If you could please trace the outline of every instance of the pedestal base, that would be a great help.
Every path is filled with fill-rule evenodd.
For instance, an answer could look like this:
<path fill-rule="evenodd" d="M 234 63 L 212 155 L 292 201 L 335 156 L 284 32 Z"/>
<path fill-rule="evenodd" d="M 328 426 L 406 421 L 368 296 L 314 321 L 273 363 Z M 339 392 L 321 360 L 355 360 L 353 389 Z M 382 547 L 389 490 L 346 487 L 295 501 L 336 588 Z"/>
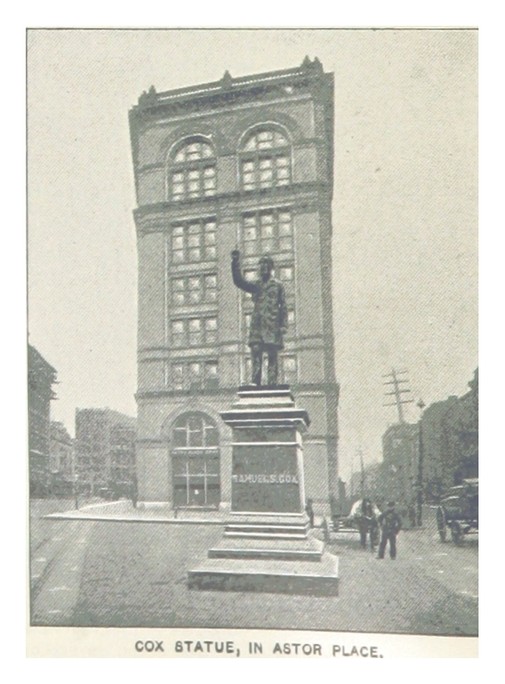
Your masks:
<path fill-rule="evenodd" d="M 324 551 L 324 543 L 309 536 L 307 517 L 301 514 L 290 516 L 257 516 L 253 517 L 238 515 L 227 523 L 223 537 L 217 545 L 209 549 L 207 559 L 198 567 L 188 571 L 188 587 L 202 590 L 241 591 L 325 595 L 338 595 L 338 558 Z"/>
<path fill-rule="evenodd" d="M 309 422 L 307 413 L 295 406 L 294 399 L 288 387 L 263 388 L 245 387 L 239 389 L 238 398 L 230 411 L 220 414 L 233 431 L 232 490 L 232 507 L 221 541 L 208 551 L 208 557 L 200 566 L 188 571 L 188 587 L 203 590 L 266 592 L 321 595 L 336 595 L 338 591 L 338 558 L 324 552 L 324 544 L 309 535 L 309 519 L 304 511 L 303 460 L 303 448 L 301 434 Z"/>
<path fill-rule="evenodd" d="M 319 562 L 308 560 L 276 560 L 258 559 L 251 561 L 240 559 L 208 559 L 199 567 L 192 569 L 188 574 L 188 587 L 193 589 L 226 591 L 304 594 L 319 596 L 338 595 L 338 558 L 326 553 L 321 556 Z"/>

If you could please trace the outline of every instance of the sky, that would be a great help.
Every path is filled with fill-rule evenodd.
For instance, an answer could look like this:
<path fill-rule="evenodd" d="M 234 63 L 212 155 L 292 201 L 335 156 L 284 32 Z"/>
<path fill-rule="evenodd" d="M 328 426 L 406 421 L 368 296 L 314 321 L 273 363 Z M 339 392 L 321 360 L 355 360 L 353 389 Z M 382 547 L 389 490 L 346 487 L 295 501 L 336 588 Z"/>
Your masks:
<path fill-rule="evenodd" d="M 464 393 L 477 365 L 477 32 L 446 30 L 125 31 L 38 31 L 28 35 L 28 228 L 29 340 L 58 371 L 57 401 L 52 404 L 52 419 L 63 421 L 72 435 L 76 407 L 107 406 L 135 416 L 136 362 L 136 249 L 133 216 L 135 197 L 127 112 L 153 83 L 158 91 L 218 80 L 227 69 L 233 77 L 300 65 L 305 55 L 316 56 L 335 77 L 335 175 L 333 213 L 333 299 L 337 378 L 341 385 L 339 459 L 344 480 L 358 467 L 357 450 L 361 447 L 366 464 L 381 459 L 381 433 L 397 418 L 394 408 L 384 407 L 384 375 L 394 368 L 408 370 L 413 399 L 428 403 Z M 418 420 L 416 403 L 406 406 L 407 420 Z"/>

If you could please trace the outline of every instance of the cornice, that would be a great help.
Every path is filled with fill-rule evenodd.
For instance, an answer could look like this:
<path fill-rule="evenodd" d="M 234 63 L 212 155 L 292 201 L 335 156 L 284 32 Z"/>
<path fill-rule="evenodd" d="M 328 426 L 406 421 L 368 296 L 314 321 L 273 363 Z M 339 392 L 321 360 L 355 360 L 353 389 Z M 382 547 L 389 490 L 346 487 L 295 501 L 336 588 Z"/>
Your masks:
<path fill-rule="evenodd" d="M 306 57 L 301 66 L 293 68 L 234 78 L 226 71 L 223 77 L 217 81 L 158 93 L 153 85 L 143 93 L 131 110 L 131 118 L 138 122 L 169 115 L 176 115 L 182 112 L 196 111 L 218 105 L 229 107 L 240 102 L 282 95 L 287 98 L 297 95 L 301 92 L 309 92 L 314 96 L 326 99 L 329 86 L 333 81 L 333 74 L 324 72 L 321 62 L 316 58 L 312 61 Z"/>
<path fill-rule="evenodd" d="M 154 232 L 163 232 L 168 230 L 171 223 L 187 220 L 215 216 L 221 221 L 231 220 L 246 212 L 285 206 L 290 206 L 294 213 L 304 213 L 310 210 L 324 208 L 325 203 L 331 203 L 331 185 L 325 181 L 300 183 L 278 188 L 272 188 L 256 191 L 224 193 L 210 197 L 205 197 L 183 201 L 166 201 L 137 207 L 133 212 L 138 234 L 142 235 Z"/>

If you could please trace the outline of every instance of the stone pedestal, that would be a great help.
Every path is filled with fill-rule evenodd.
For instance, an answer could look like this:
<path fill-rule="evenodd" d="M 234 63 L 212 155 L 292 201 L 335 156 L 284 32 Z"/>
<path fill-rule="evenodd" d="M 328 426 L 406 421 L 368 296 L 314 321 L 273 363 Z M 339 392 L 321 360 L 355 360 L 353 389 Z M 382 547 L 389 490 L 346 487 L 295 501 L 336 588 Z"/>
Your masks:
<path fill-rule="evenodd" d="M 232 429 L 232 456 L 231 511 L 220 543 L 208 551 L 208 557 L 200 566 L 188 571 L 188 584 L 189 588 L 224 590 L 323 594 L 336 594 L 338 586 L 338 558 L 324 552 L 324 544 L 310 536 L 308 518 L 305 512 L 305 497 L 303 477 L 303 448 L 302 435 L 310 423 L 306 410 L 297 408 L 289 386 L 265 387 L 245 386 L 238 389 L 238 398 L 229 411 L 221 413 L 222 418 Z"/>

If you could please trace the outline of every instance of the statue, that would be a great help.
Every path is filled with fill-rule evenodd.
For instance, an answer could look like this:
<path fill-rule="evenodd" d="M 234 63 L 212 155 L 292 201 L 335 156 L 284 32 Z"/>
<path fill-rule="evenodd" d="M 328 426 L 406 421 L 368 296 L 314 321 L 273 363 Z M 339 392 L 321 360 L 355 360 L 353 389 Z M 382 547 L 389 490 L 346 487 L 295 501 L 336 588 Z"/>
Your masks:
<path fill-rule="evenodd" d="M 252 384 L 261 386 L 263 358 L 265 352 L 268 358 L 268 385 L 274 386 L 278 384 L 278 351 L 283 348 L 283 337 L 287 329 L 287 311 L 283 284 L 271 276 L 274 266 L 273 258 L 269 256 L 262 256 L 259 261 L 259 278 L 254 281 L 245 280 L 242 275 L 240 265 L 240 253 L 238 249 L 231 252 L 232 262 L 231 266 L 234 285 L 251 294 L 254 304 L 249 333 L 248 343 L 251 349 L 252 369 Z"/>

